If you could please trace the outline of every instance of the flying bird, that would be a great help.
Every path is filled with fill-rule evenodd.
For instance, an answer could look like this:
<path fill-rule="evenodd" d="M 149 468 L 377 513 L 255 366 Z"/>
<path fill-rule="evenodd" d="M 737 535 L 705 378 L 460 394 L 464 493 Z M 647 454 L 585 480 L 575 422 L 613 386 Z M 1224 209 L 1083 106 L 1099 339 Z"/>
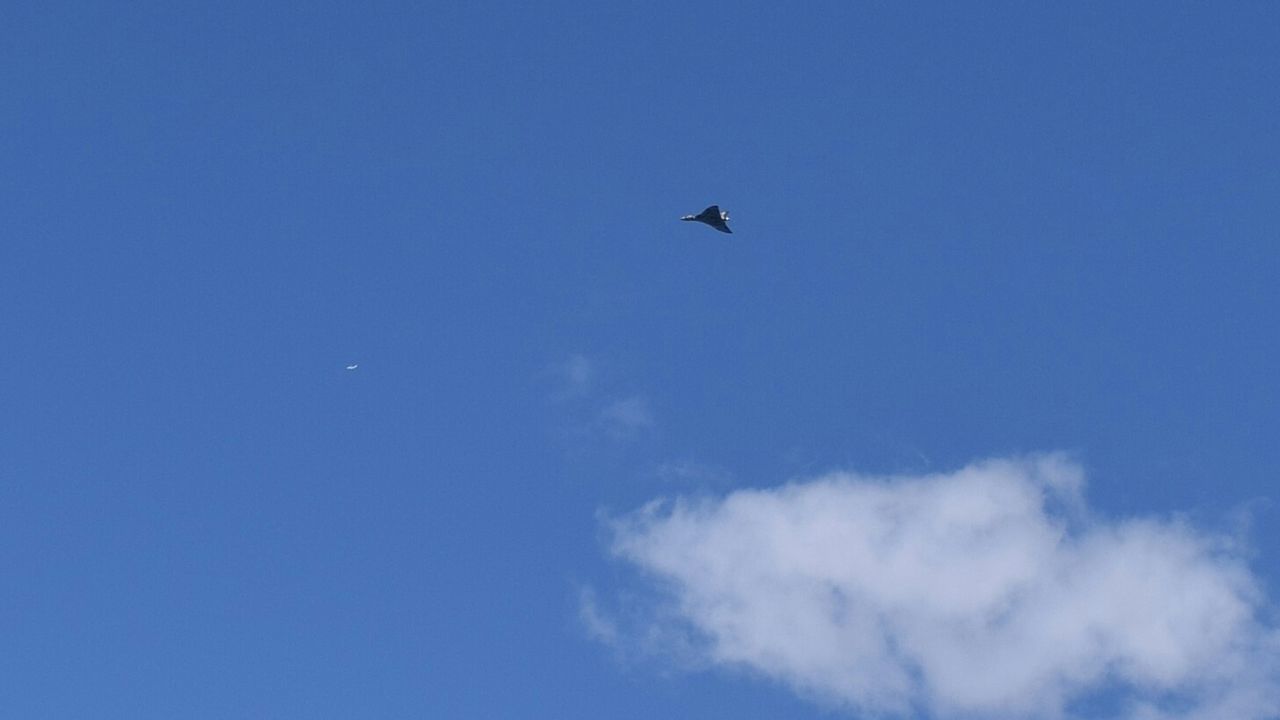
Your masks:
<path fill-rule="evenodd" d="M 681 220 L 686 221 L 696 221 L 704 223 L 724 233 L 733 233 L 726 224 L 729 219 L 729 214 L 720 210 L 718 205 L 712 205 L 697 215 L 687 215 L 682 217 Z"/>
<path fill-rule="evenodd" d="M 348 365 L 344 368 L 348 371 L 353 371 L 357 369 L 358 368 L 358 364 L 350 364 L 352 365 Z"/>

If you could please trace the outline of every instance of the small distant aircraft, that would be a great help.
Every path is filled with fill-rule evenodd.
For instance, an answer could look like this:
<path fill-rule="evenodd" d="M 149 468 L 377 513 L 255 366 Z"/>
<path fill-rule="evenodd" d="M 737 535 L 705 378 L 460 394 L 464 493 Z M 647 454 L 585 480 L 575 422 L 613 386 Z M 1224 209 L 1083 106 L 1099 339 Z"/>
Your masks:
<path fill-rule="evenodd" d="M 724 233 L 732 233 L 727 224 L 729 217 L 728 212 L 724 212 L 719 209 L 718 205 L 712 205 L 697 215 L 687 215 L 682 217 L 681 220 L 686 221 L 696 221 L 704 223 Z"/>
<path fill-rule="evenodd" d="M 357 369 L 358 368 L 358 364 L 351 364 L 351 365 L 344 366 L 347 371 L 353 371 Z"/>

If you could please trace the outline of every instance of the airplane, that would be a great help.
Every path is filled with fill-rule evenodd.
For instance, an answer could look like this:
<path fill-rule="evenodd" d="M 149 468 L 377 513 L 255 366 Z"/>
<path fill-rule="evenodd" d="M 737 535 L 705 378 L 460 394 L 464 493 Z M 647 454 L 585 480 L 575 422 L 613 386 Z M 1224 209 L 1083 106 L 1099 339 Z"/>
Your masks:
<path fill-rule="evenodd" d="M 729 214 L 720 210 L 718 205 L 712 205 L 697 215 L 687 215 L 680 218 L 684 221 L 696 221 L 704 223 L 724 233 L 733 233 L 726 224 L 729 219 Z"/>

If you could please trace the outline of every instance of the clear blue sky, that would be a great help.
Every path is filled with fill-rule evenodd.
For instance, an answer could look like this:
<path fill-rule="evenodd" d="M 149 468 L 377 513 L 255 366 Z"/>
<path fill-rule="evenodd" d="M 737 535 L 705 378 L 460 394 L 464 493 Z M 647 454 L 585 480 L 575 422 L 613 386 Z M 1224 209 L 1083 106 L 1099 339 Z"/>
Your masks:
<path fill-rule="evenodd" d="M 976 459 L 1065 450 L 1087 470 L 1092 509 L 1110 517 L 1184 515 L 1211 528 L 1252 507 L 1253 570 L 1268 589 L 1280 575 L 1280 535 L 1272 499 L 1280 465 L 1280 287 L 1280 8 L 1271 3 L 982 3 L 369 3 L 12 3 L 0 12 L 0 409 L 0 709 L 28 718 L 829 717 L 827 709 L 749 672 L 681 669 L 630 658 L 591 638 L 579 617 L 583 587 L 616 598 L 626 587 L 600 519 L 661 496 L 763 487 L 840 468 L 869 473 L 950 471 Z M 677 220 L 714 202 L 732 213 L 733 236 Z"/>

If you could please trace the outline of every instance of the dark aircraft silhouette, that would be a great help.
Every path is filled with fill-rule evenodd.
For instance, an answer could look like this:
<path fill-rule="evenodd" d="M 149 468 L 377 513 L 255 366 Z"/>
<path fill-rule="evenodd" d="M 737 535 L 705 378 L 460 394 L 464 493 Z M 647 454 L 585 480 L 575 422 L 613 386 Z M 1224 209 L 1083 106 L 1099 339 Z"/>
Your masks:
<path fill-rule="evenodd" d="M 724 233 L 732 233 L 727 224 L 729 217 L 729 213 L 720 211 L 718 205 L 712 205 L 697 215 L 687 215 L 682 217 L 681 220 L 688 221 L 696 221 L 704 223 Z"/>

